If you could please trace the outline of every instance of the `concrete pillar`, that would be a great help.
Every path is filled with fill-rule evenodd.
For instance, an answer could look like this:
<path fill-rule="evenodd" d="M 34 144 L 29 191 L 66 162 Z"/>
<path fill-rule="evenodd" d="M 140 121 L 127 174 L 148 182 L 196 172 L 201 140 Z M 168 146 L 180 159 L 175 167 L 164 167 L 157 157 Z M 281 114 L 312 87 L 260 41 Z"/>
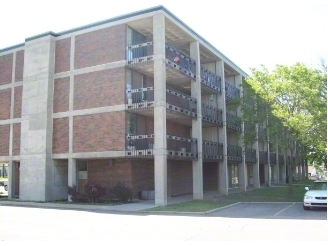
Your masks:
<path fill-rule="evenodd" d="M 258 124 L 257 122 L 255 126 L 256 136 L 256 140 L 253 146 L 255 148 L 256 152 L 256 162 L 253 166 L 253 184 L 254 188 L 260 188 L 260 184 L 259 167 L 259 149 L 258 132 Z"/>
<path fill-rule="evenodd" d="M 276 164 L 274 166 L 274 183 L 279 183 L 280 181 L 280 177 L 279 164 L 280 166 L 279 161 L 279 155 L 278 144 L 276 143 L 275 151 L 276 155 L 275 157 L 276 159 Z"/>
<path fill-rule="evenodd" d="M 167 155 L 166 151 L 167 147 L 166 120 L 166 75 L 165 52 L 165 16 L 162 14 L 157 14 L 153 16 L 153 27 L 154 49 L 154 120 L 154 131 L 155 135 L 154 140 L 154 162 L 155 196 L 155 204 L 158 206 L 167 206 Z"/>
<path fill-rule="evenodd" d="M 74 187 L 72 186 L 77 186 L 77 163 L 76 159 L 70 158 L 68 160 L 68 186 Z M 68 201 L 72 202 L 71 201 L 70 197 L 68 195 Z"/>
<path fill-rule="evenodd" d="M 244 142 L 242 138 L 239 138 L 238 141 L 238 146 L 241 146 L 242 148 L 242 161 L 238 163 L 238 186 L 240 191 L 246 191 L 246 171 L 245 152 L 245 147 Z M 243 97 L 243 87 L 239 85 L 243 84 L 242 83 L 242 76 L 240 75 L 236 75 L 235 78 L 237 88 L 240 86 L 241 97 Z M 241 106 L 239 106 L 237 110 L 237 116 L 242 117 L 242 115 Z M 244 122 L 242 122 L 241 129 L 242 127 L 241 132 L 242 136 L 244 136 Z"/>
<path fill-rule="evenodd" d="M 53 180 L 52 145 L 52 127 L 53 92 L 54 70 L 55 39 L 50 32 L 49 34 L 25 41 L 24 62 L 24 83 L 22 96 L 21 137 L 20 185 L 20 200 L 46 201 L 51 199 L 51 188 Z"/>
<path fill-rule="evenodd" d="M 193 160 L 192 164 L 193 180 L 193 199 L 202 200 L 203 198 L 203 165 L 202 142 L 202 111 L 201 104 L 202 100 L 201 95 L 201 88 L 200 65 L 200 60 L 199 41 L 194 42 L 190 43 L 190 57 L 196 61 L 196 81 L 191 81 L 191 96 L 197 98 L 197 119 L 192 121 L 192 137 L 197 138 L 198 156 L 198 160 Z"/>
<path fill-rule="evenodd" d="M 227 112 L 226 108 L 225 87 L 224 63 L 222 60 L 216 62 L 216 74 L 220 76 L 221 78 L 221 90 L 222 92 L 220 96 L 219 94 L 218 100 L 219 106 L 222 110 L 223 127 L 219 129 L 219 142 L 223 144 L 223 160 L 219 162 L 219 183 L 218 181 L 219 189 L 219 193 L 222 195 L 228 195 L 229 184 L 228 181 L 228 173 L 227 152 L 227 133 L 226 112 Z"/>
<path fill-rule="evenodd" d="M 270 140 L 269 136 L 268 121 L 266 123 L 267 136 L 266 141 L 267 160 L 267 163 L 266 163 L 264 168 L 265 172 L 265 182 L 267 186 L 271 186 L 271 171 L 270 154 Z"/>

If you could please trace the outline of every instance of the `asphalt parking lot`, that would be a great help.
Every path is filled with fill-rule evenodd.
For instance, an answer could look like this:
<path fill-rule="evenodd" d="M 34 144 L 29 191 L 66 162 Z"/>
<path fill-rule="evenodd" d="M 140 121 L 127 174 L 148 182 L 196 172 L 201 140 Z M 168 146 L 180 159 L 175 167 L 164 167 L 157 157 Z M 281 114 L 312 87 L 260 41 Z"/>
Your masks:
<path fill-rule="evenodd" d="M 303 207 L 302 203 L 240 203 L 240 204 L 223 209 L 209 214 L 209 216 L 221 217 L 238 218 L 273 219 L 288 219 L 311 220 L 327 220 L 327 208 L 318 208 L 305 211 Z"/>

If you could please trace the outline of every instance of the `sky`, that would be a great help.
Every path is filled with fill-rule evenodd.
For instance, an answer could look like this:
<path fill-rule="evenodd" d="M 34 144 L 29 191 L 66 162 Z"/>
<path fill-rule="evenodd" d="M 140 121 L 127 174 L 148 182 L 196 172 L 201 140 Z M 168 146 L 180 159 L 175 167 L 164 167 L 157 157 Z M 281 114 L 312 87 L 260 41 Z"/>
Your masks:
<path fill-rule="evenodd" d="M 44 1 L 38 0 L 12 0 L 1 2 L 0 27 L 1 32 L 0 41 L 0 50 L 24 42 L 26 38 L 49 31 L 60 32 L 151 7 L 162 5 L 195 31 L 248 74 L 252 73 L 251 68 L 259 69 L 262 64 L 270 69 L 274 68 L 276 64 L 289 65 L 301 62 L 309 66 L 317 66 L 321 57 L 327 61 L 328 35 L 328 0 L 215 0 L 188 1 L 184 0 L 123 0 L 115 1 L 95 0 L 89 1 L 81 0 L 77 1 L 69 0 Z"/>

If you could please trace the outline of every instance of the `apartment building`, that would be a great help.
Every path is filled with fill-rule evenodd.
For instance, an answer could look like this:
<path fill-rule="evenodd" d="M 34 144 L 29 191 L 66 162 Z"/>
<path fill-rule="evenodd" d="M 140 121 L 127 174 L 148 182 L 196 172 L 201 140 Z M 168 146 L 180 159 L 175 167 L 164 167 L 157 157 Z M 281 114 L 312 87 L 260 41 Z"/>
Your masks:
<path fill-rule="evenodd" d="M 261 184 L 285 182 L 287 168 L 279 151 L 270 152 L 271 144 L 264 136 L 265 126 L 247 126 L 240 121 L 241 109 L 228 107 L 234 99 L 243 96 L 241 84 L 247 74 L 219 51 L 164 7 L 159 6 L 59 33 L 50 32 L 27 38 L 24 43 L 0 50 L 0 163 L 9 163 L 9 199 L 18 198 L 22 200 L 47 201 L 67 198 L 67 186 L 76 185 L 81 190 L 87 182 L 97 183 L 109 189 L 120 181 L 132 188 L 135 198 L 144 192 L 153 192 L 156 205 L 167 205 L 167 197 L 192 194 L 195 199 L 203 199 L 204 192 L 214 191 L 227 196 L 232 188 L 245 191 L 247 187 L 259 188 Z M 241 136 L 246 131 L 258 131 L 258 140 L 244 147 Z"/>

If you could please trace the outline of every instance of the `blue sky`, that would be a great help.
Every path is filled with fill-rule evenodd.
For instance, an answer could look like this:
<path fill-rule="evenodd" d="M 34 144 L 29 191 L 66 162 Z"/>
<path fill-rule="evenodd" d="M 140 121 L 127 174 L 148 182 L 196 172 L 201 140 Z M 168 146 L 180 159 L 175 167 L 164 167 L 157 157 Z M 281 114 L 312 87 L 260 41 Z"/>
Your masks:
<path fill-rule="evenodd" d="M 297 62 L 302 62 L 308 65 L 317 65 L 321 56 L 327 60 L 328 34 L 328 0 L 219 0 L 188 1 L 184 0 L 131 0 L 111 1 L 100 0 L 84 1 L 58 0 L 54 1 L 28 0 L 1 1 L 0 25 L 1 29 L 0 49 L 24 42 L 25 38 L 49 31 L 59 32 L 111 18 L 120 15 L 160 5 L 165 7 L 213 45 L 237 65 L 249 74 L 249 68 L 259 68 L 261 63 L 271 69 L 277 64 L 291 65 Z"/>

